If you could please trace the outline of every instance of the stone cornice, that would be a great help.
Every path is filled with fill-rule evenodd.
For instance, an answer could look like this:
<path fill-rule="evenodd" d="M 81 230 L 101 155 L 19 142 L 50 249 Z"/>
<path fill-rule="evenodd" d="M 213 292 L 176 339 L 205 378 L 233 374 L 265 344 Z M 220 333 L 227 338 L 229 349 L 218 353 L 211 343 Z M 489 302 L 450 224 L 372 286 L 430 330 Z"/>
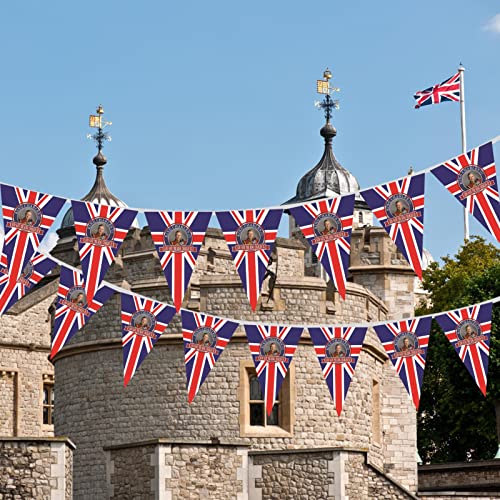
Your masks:
<path fill-rule="evenodd" d="M 72 450 L 76 449 L 76 445 L 72 442 L 70 438 L 58 436 L 59 437 L 36 437 L 28 436 L 12 437 L 8 437 L 0 436 L 0 442 L 31 442 L 44 443 L 63 442 L 67 444 Z"/>
<path fill-rule="evenodd" d="M 193 440 L 170 438 L 157 438 L 154 439 L 128 443 L 124 443 L 115 445 L 104 446 L 102 450 L 107 451 L 116 450 L 155 445 L 165 445 L 188 446 L 205 446 L 232 447 L 250 447 L 248 441 L 235 439 L 237 440 L 216 439 L 212 440 Z"/>
<path fill-rule="evenodd" d="M 43 352 L 50 353 L 50 345 L 44 346 L 45 345 L 26 344 L 13 342 L 11 343 L 4 342 L 0 342 L 0 349 L 24 350 L 27 351 Z"/>
<path fill-rule="evenodd" d="M 370 451 L 366 448 L 348 447 L 319 447 L 317 448 L 305 448 L 283 449 L 249 450 L 248 454 L 252 456 L 280 455 L 295 454 L 315 453 L 334 452 L 349 452 L 366 454 Z"/>

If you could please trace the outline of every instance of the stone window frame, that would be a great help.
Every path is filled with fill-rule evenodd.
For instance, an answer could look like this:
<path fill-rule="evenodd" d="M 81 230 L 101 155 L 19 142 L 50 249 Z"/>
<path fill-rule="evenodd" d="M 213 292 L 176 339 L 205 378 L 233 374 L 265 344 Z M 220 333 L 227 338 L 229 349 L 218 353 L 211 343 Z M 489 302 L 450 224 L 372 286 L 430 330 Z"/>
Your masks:
<path fill-rule="evenodd" d="M 249 374 L 256 369 L 253 361 L 240 360 L 239 381 L 239 388 L 238 392 L 240 405 L 240 437 L 293 437 L 295 418 L 295 398 L 296 394 L 295 383 L 295 368 L 293 363 L 289 366 L 287 375 L 284 381 L 279 395 L 280 405 L 280 416 L 279 414 L 280 426 L 269 425 L 264 427 L 250 425 L 250 393 Z"/>
<path fill-rule="evenodd" d="M 45 387 L 49 387 L 49 397 L 54 394 L 54 375 L 50 374 L 43 374 L 41 383 L 40 400 L 40 418 L 41 424 L 43 429 L 48 430 L 54 430 L 54 424 L 44 422 L 44 408 L 47 407 L 49 408 L 49 422 L 51 415 L 53 421 L 54 406 L 53 404 L 45 405 L 44 402 L 44 393 Z"/>

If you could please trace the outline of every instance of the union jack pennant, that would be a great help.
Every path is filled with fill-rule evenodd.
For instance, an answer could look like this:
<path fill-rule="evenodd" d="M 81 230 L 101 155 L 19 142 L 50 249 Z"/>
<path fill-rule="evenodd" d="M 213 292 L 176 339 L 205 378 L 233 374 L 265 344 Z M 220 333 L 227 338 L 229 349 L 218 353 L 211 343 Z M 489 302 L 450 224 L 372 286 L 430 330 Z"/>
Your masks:
<path fill-rule="evenodd" d="M 287 373 L 289 364 L 291 363 L 303 330 L 301 327 L 280 326 L 259 324 L 260 325 L 244 325 L 252 356 L 256 369 L 258 379 L 264 396 L 266 409 L 268 416 L 271 414 L 276 400 L 277 400 L 281 386 Z"/>
<path fill-rule="evenodd" d="M 137 214 L 137 211 L 128 209 L 72 200 L 75 229 L 78 241 L 80 259 L 85 281 L 85 289 L 88 301 L 91 301 L 106 273 L 109 267 L 113 262 L 126 235 Z"/>
<path fill-rule="evenodd" d="M 398 248 L 403 254 L 413 268 L 418 277 L 422 279 L 422 262 L 424 217 L 424 202 L 425 174 L 418 174 L 375 187 L 362 192 L 362 196 Z"/>
<path fill-rule="evenodd" d="M 127 386 L 131 379 L 135 374 L 138 368 L 153 348 L 175 314 L 175 308 L 169 305 L 157 302 L 150 299 L 133 294 L 121 293 L 121 299 L 122 339 L 124 374 L 124 386 Z"/>
<path fill-rule="evenodd" d="M 355 194 L 314 202 L 295 207 L 289 209 L 304 235 L 341 296 L 344 300 L 346 292 L 346 276 L 349 263 L 350 245 L 355 197 Z"/>
<path fill-rule="evenodd" d="M 454 158 L 432 169 L 434 175 L 463 206 L 500 242 L 500 229 L 499 222 L 500 216 L 499 197 L 492 143 L 488 142 Z"/>
<path fill-rule="evenodd" d="M 73 336 L 78 331 L 83 328 L 86 323 L 102 306 L 114 293 L 114 290 L 105 285 L 101 285 L 96 292 L 92 300 L 89 301 L 85 291 L 83 274 L 79 271 L 61 265 L 60 281 L 58 291 L 53 332 L 52 338 L 50 358 L 52 359 Z"/>
<path fill-rule="evenodd" d="M 0 265 L 8 270 L 13 279 L 17 280 L 28 263 L 40 245 L 47 232 L 50 228 L 66 200 L 62 198 L 17 187 L 1 184 L 2 209 L 5 233 L 3 251 L 0 260 Z"/>
<path fill-rule="evenodd" d="M 376 332 L 395 368 L 413 401 L 414 405 L 417 410 L 419 405 L 423 375 L 425 367 L 427 350 L 432 317 L 426 317 L 422 318 L 417 318 L 395 322 L 391 322 L 381 325 L 373 326 Z"/>
<path fill-rule="evenodd" d="M 312 327 L 308 328 L 324 377 L 330 391 L 338 416 L 340 416 L 343 406 L 355 369 L 362 347 L 365 336 L 367 331 L 367 327 Z"/>
<path fill-rule="evenodd" d="M 211 216 L 211 212 L 185 212 L 181 211 L 173 212 L 161 211 L 163 212 L 145 212 L 153 240 L 159 256 L 162 268 L 171 291 L 174 305 L 177 311 L 179 311 L 200 251 Z"/>
<path fill-rule="evenodd" d="M 247 294 L 252 310 L 256 309 L 262 283 L 270 257 L 272 246 L 276 240 L 278 228 L 283 211 L 279 209 L 259 209 L 251 210 L 216 212 L 217 217 L 237 269 Z"/>
<path fill-rule="evenodd" d="M 204 314 L 183 310 L 181 312 L 184 346 L 187 382 L 188 398 L 189 403 L 192 402 L 199 389 L 232 337 L 234 332 L 239 324 L 234 322 Z"/>
<path fill-rule="evenodd" d="M 492 312 L 493 303 L 489 303 L 467 307 L 443 314 L 434 317 L 455 349 L 460 358 L 477 384 L 484 396 L 486 396 L 486 392 L 490 345 L 490 339 Z"/>
<path fill-rule="evenodd" d="M 431 104 L 435 104 L 447 101 L 460 101 L 460 74 L 456 73 L 455 75 L 439 84 L 433 86 L 421 91 L 417 91 L 414 96 L 416 100 L 415 108 L 418 109 L 419 107 Z"/>
<path fill-rule="evenodd" d="M 22 271 L 21 276 L 15 280 L 10 277 L 6 268 L 0 268 L 0 316 L 6 312 L 18 301 L 22 298 L 52 270 L 55 266 L 56 262 L 42 254 L 35 254 Z"/>

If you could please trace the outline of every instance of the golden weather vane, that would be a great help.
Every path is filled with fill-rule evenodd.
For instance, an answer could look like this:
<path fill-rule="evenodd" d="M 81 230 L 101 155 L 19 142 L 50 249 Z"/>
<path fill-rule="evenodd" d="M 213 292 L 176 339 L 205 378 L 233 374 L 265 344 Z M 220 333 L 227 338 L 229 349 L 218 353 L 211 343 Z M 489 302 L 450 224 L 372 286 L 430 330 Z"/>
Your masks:
<path fill-rule="evenodd" d="M 329 82 L 333 75 L 327 67 L 323 74 L 324 80 L 317 80 L 317 93 L 320 94 L 325 95 L 324 101 L 316 101 L 315 106 L 319 109 L 323 109 L 325 113 L 325 117 L 328 124 L 331 118 L 333 109 L 339 109 L 339 101 L 331 99 L 331 94 L 334 92 L 338 92 L 341 90 L 336 87 L 330 86 Z"/>
<path fill-rule="evenodd" d="M 99 130 L 94 134 L 88 134 L 86 138 L 92 139 L 96 142 L 99 152 L 102 150 L 104 140 L 111 141 L 111 136 L 102 130 L 107 126 L 112 125 L 112 122 L 103 121 L 103 117 L 104 111 L 102 105 L 99 105 L 96 111 L 97 115 L 89 115 L 89 126 L 92 128 L 96 128 Z"/>

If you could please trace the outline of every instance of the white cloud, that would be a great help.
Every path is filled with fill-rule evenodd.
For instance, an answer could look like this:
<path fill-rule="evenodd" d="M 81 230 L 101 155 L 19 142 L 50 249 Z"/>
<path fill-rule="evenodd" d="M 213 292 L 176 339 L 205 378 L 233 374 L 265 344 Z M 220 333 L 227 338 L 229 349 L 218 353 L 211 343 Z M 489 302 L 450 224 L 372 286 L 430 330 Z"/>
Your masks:
<path fill-rule="evenodd" d="M 500 13 L 491 18 L 483 27 L 483 30 L 492 32 L 498 34 L 500 34 Z"/>

